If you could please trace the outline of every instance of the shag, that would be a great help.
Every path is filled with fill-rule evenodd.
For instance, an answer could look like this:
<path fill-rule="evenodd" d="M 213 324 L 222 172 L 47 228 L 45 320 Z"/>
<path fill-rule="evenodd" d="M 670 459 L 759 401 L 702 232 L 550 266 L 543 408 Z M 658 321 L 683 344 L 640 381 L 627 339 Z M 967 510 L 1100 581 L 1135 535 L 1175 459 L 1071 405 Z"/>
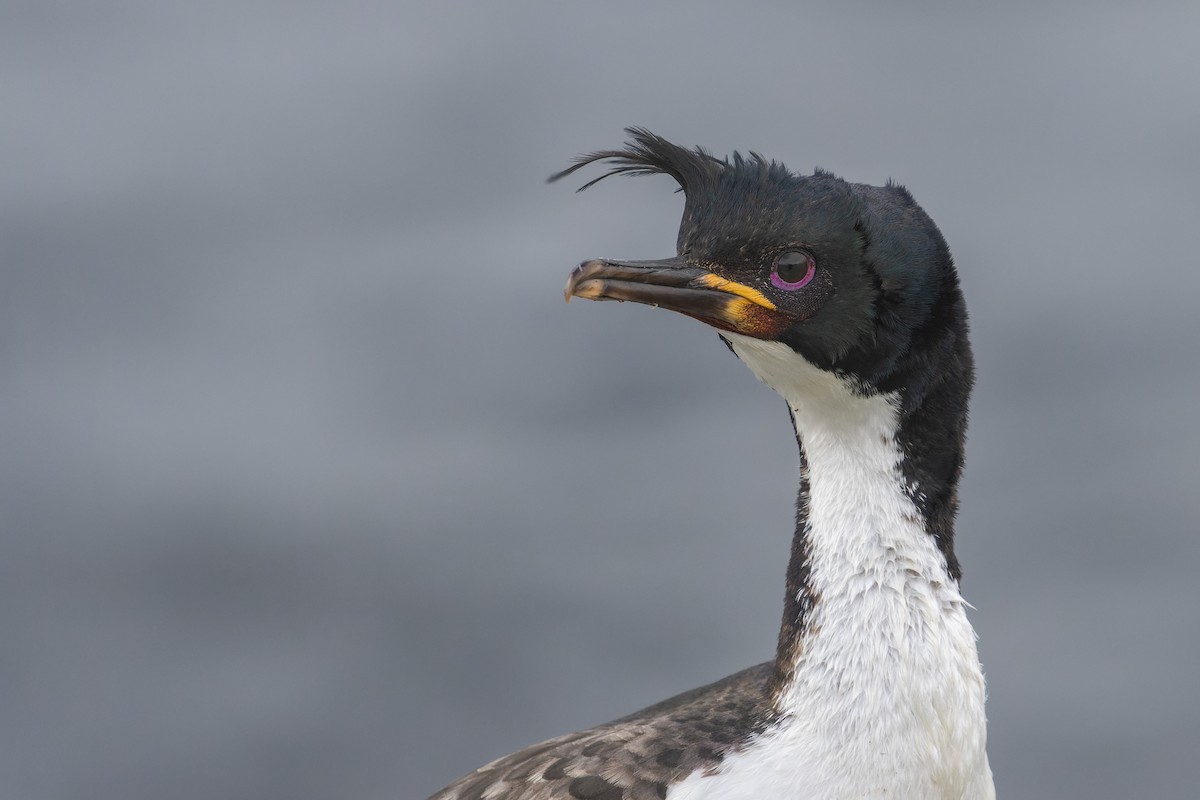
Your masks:
<path fill-rule="evenodd" d="M 667 174 L 686 195 L 675 257 L 652 261 L 588 260 L 572 271 L 565 297 L 638 302 L 679 312 L 714 327 L 732 352 L 787 401 L 800 451 L 799 491 L 778 645 L 774 659 L 604 725 L 543 742 L 487 764 L 435 794 L 431 800 L 857 800 L 868 798 L 983 800 L 995 797 L 986 751 L 985 686 L 953 546 L 968 404 L 974 372 L 965 305 L 949 250 L 940 232 L 903 186 L 851 184 L 822 169 L 803 176 L 757 154 L 720 159 L 703 149 L 677 146 L 643 129 L 631 128 L 625 148 L 582 155 L 554 181 L 597 161 L 613 168 L 581 188 L 612 175 Z"/>

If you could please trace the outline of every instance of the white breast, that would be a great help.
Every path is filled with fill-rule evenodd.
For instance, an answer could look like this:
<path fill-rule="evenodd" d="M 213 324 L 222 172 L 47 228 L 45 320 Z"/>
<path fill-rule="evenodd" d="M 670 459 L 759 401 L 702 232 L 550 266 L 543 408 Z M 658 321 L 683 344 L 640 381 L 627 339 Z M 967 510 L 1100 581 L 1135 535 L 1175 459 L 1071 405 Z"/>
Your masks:
<path fill-rule="evenodd" d="M 905 487 L 896 435 L 898 420 L 894 396 L 859 397 L 844 380 L 809 364 L 785 345 L 725 333 L 739 357 L 789 402 L 809 469 L 808 538 L 811 586 L 817 596 L 793 680 L 780 696 L 781 720 L 742 750 L 727 757 L 714 774 L 695 773 L 670 789 L 667 800 L 821 800 L 879 798 L 982 800 L 995 797 L 985 749 L 984 682 L 964 602 L 910 495 L 920 487 Z"/>

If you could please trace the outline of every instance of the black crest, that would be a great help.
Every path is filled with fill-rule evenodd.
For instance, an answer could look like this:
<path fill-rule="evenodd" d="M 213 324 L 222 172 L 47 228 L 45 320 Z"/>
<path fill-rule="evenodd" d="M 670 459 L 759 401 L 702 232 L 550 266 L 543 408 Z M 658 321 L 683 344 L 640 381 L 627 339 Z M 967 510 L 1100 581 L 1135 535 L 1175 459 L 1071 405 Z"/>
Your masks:
<path fill-rule="evenodd" d="M 635 176 L 640 175 L 665 174 L 674 178 L 681 190 L 687 193 L 711 183 L 732 166 L 742 166 L 744 159 L 735 153 L 735 165 L 724 159 L 719 159 L 701 147 L 688 149 L 672 143 L 643 128 L 632 127 L 625 130 L 630 138 L 623 149 L 591 152 L 577 157 L 570 167 L 551 176 L 548 180 L 552 182 L 568 176 L 594 162 L 607 161 L 613 165 L 611 170 L 580 187 L 579 192 L 608 177 L 620 174 Z M 760 167 L 767 167 L 766 161 L 756 154 L 751 155 Z"/>

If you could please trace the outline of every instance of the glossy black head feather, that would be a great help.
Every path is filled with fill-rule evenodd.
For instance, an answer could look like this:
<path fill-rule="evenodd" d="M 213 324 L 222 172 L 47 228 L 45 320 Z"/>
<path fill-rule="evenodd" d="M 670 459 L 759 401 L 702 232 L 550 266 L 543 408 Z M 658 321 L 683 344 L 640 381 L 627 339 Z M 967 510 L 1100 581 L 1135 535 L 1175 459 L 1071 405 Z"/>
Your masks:
<path fill-rule="evenodd" d="M 678 255 L 723 277 L 759 289 L 800 321 L 776 337 L 819 367 L 858 379 L 870 391 L 900 392 L 904 409 L 916 407 L 949 361 L 954 363 L 966 388 L 971 384 L 970 350 L 966 343 L 966 315 L 949 249 L 934 224 L 904 187 L 890 181 L 883 187 L 850 183 L 821 168 L 808 175 L 792 173 L 784 165 L 753 152 L 719 159 L 701 147 L 684 148 L 641 128 L 629 128 L 625 148 L 587 153 L 549 180 L 564 178 L 591 164 L 607 160 L 613 168 L 582 186 L 583 190 L 612 175 L 671 175 L 686 196 L 678 236 Z M 813 254 L 819 274 L 808 291 L 783 295 L 770 284 L 771 263 L 778 254 L 794 247 Z"/>

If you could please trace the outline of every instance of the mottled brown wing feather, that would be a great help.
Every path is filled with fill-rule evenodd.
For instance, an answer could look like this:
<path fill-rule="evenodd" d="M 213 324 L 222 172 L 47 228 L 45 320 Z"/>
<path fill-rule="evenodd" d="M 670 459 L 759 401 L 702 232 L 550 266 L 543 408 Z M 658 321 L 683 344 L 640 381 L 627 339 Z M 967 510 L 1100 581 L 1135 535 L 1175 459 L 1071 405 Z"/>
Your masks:
<path fill-rule="evenodd" d="M 744 670 L 715 683 L 682 694 L 605 725 L 555 738 L 493 761 L 434 794 L 430 800 L 663 800 L 669 787 L 697 769 L 713 769 L 729 751 L 736 749 L 773 720 L 767 693 L 773 665 L 766 663 Z"/>

